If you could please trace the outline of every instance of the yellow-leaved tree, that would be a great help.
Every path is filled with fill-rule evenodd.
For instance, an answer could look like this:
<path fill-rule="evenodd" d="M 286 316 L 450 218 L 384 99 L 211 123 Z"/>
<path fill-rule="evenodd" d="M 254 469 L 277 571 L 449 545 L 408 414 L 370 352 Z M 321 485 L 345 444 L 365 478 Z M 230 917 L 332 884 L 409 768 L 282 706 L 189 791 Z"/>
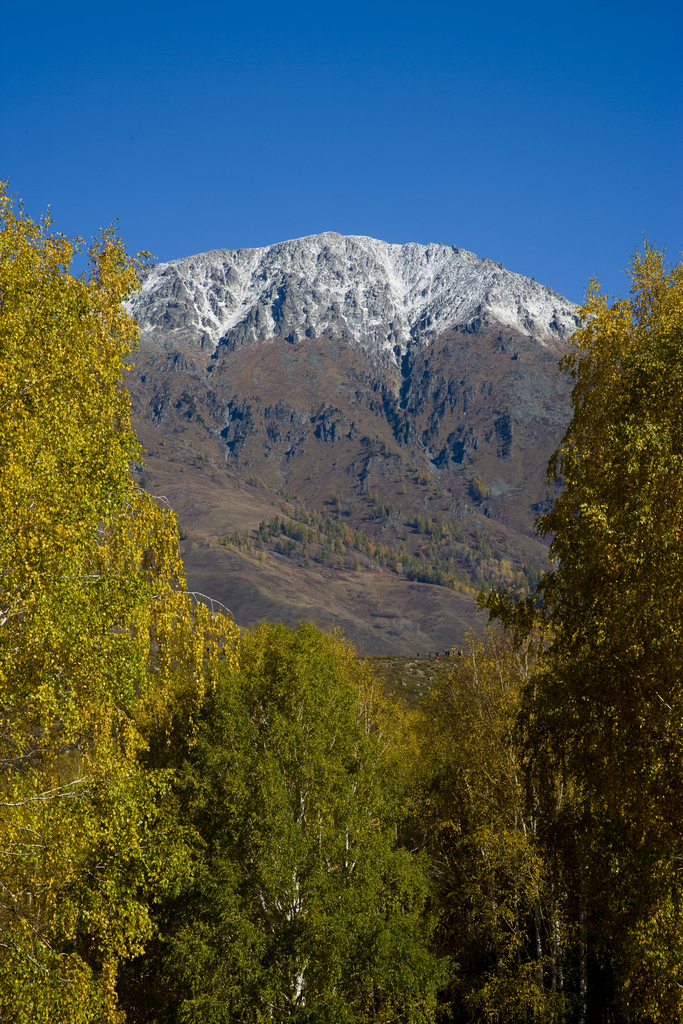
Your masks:
<path fill-rule="evenodd" d="M 542 578 L 531 600 L 514 606 L 504 595 L 492 595 L 486 602 L 491 612 L 522 637 L 536 621 L 545 631 L 547 646 L 535 672 L 523 687 L 518 725 L 525 738 L 526 781 L 534 799 L 547 852 L 561 867 L 576 938 L 569 959 L 580 1020 L 670 1022 L 683 1018 L 683 837 L 679 802 L 683 783 L 683 310 L 683 265 L 667 266 L 662 252 L 647 244 L 630 260 L 631 295 L 611 303 L 595 281 L 591 284 L 572 350 L 561 363 L 574 379 L 572 421 L 549 465 L 548 478 L 565 486 L 552 511 L 539 519 L 540 532 L 553 539 L 549 550 L 557 568 Z"/>
<path fill-rule="evenodd" d="M 526 799 L 521 753 L 514 727 L 518 715 L 520 693 L 535 671 L 539 637 L 534 636 L 517 650 L 504 637 L 489 629 L 482 638 L 467 636 L 462 656 L 436 678 L 430 696 L 423 702 L 418 719 L 419 768 L 415 773 L 413 824 L 416 839 L 431 855 L 430 869 L 440 913 L 436 944 L 459 964 L 442 996 L 449 1020 L 460 1022 L 486 1021 L 490 1024 L 566 1020 L 567 1006 L 562 959 L 566 937 L 552 865 L 537 840 L 537 815 Z"/>
<path fill-rule="evenodd" d="M 0 186 L 0 1019 L 15 1022 L 117 1020 L 115 985 L 119 960 L 140 951 L 150 932 L 147 900 L 169 880 L 183 856 L 183 845 L 165 809 L 166 772 L 142 766 L 146 744 L 162 745 L 180 701 L 187 716 L 201 701 L 205 661 L 230 650 L 234 627 L 229 617 L 215 616 L 185 593 L 175 516 L 134 484 L 128 467 L 143 455 L 130 426 L 129 398 L 121 383 L 127 357 L 137 344 L 137 326 L 121 304 L 137 285 L 136 266 L 111 228 L 91 245 L 89 275 L 74 277 L 68 271 L 78 243 L 49 232 L 50 220 L 34 221 L 12 205 L 5 186 Z"/>

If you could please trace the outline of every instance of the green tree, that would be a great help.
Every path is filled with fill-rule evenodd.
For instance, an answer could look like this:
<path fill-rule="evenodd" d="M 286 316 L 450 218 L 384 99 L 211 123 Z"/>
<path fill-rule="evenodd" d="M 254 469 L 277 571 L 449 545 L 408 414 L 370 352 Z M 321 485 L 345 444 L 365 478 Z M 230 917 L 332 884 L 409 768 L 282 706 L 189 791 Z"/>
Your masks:
<path fill-rule="evenodd" d="M 143 455 L 131 429 L 129 400 L 121 382 L 125 359 L 136 345 L 138 328 L 121 303 L 137 284 L 136 267 L 111 229 L 90 247 L 90 277 L 75 278 L 68 273 L 76 243 L 49 233 L 49 219 L 37 223 L 13 208 L 3 185 L 0 194 L 0 754 L 0 1018 L 11 1022 L 117 1020 L 115 985 L 118 961 L 140 950 L 152 930 L 144 893 L 174 871 L 182 851 L 163 823 L 167 773 L 146 771 L 139 760 L 148 739 L 164 735 L 177 700 L 191 712 L 201 693 L 207 648 L 231 632 L 185 596 L 175 517 L 133 484 L 128 466 Z"/>
<path fill-rule="evenodd" d="M 498 595 L 488 606 L 521 635 L 536 618 L 548 632 L 548 650 L 525 691 L 521 720 L 528 735 L 528 778 L 542 810 L 548 846 L 562 854 L 577 928 L 576 975 L 580 1018 L 624 1020 L 675 1021 L 683 1016 L 683 888 L 680 869 L 683 847 L 680 824 L 680 794 L 683 788 L 683 319 L 683 264 L 669 269 L 661 253 L 648 245 L 630 260 L 631 296 L 611 303 L 592 282 L 572 351 L 562 362 L 574 379 L 572 422 L 549 467 L 549 480 L 565 483 L 552 512 L 540 519 L 540 533 L 552 537 L 551 555 L 558 567 L 539 581 L 533 600 L 515 608 Z M 558 797 L 571 790 L 571 801 Z"/>
<path fill-rule="evenodd" d="M 162 939 L 128 974 L 124 987 L 131 1020 L 214 1022 L 298 1019 L 309 1021 L 428 1020 L 444 968 L 426 949 L 433 923 L 427 910 L 429 890 L 421 859 L 400 848 L 402 755 L 369 671 L 341 642 L 304 623 L 294 632 L 280 625 L 263 624 L 239 641 L 239 671 L 220 670 L 204 709 L 198 737 L 180 773 L 179 786 L 184 811 L 199 835 L 194 882 L 160 910 Z"/>

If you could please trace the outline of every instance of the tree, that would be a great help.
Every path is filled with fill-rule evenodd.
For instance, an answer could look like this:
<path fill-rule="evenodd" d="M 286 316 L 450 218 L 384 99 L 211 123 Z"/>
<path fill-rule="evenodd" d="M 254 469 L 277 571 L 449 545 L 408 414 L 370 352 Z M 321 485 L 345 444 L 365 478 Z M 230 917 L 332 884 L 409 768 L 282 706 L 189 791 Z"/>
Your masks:
<path fill-rule="evenodd" d="M 229 621 L 217 622 L 185 594 L 175 518 L 133 483 L 128 466 L 143 455 L 130 427 L 130 402 L 121 382 L 125 359 L 137 344 L 137 327 L 121 303 L 136 285 L 139 260 L 131 259 L 111 229 L 89 248 L 91 277 L 74 278 L 68 271 L 77 244 L 49 231 L 50 219 L 35 222 L 14 208 L 3 185 L 0 189 L 0 617 L 0 1017 L 12 1022 L 117 1020 L 115 985 L 118 961 L 139 950 L 152 931 L 144 894 L 172 871 L 183 851 L 164 827 L 163 793 L 168 786 L 167 772 L 145 770 L 140 759 L 148 739 L 165 733 L 177 699 L 185 700 L 190 716 L 202 691 L 206 651 L 231 635 Z"/>
<path fill-rule="evenodd" d="M 400 847 L 402 757 L 367 665 L 357 660 L 350 648 L 303 622 L 296 631 L 265 623 L 240 638 L 238 672 L 220 668 L 202 714 L 197 743 L 189 749 L 178 782 L 183 812 L 198 833 L 194 881 L 159 910 L 161 940 L 127 975 L 123 986 L 131 1020 L 214 1022 L 298 1019 L 308 1021 L 423 1020 L 430 1018 L 444 967 L 426 948 L 433 925 L 428 908 L 429 888 L 421 859 Z"/>
<path fill-rule="evenodd" d="M 437 944 L 458 963 L 446 993 L 448 1020 L 501 1022 L 559 1020 L 564 1005 L 563 948 L 566 938 L 553 877 L 536 837 L 536 816 L 526 805 L 520 750 L 514 732 L 521 688 L 534 669 L 532 645 L 518 653 L 502 636 L 491 630 L 482 638 L 467 637 L 463 654 L 448 671 L 439 675 L 422 707 L 417 728 L 420 772 L 415 790 L 414 829 L 430 855 L 430 870 L 440 911 Z"/>
<path fill-rule="evenodd" d="M 513 608 L 505 598 L 493 597 L 488 607 L 522 635 L 536 618 L 547 631 L 548 647 L 540 668 L 525 689 L 521 721 L 527 734 L 529 779 L 544 810 L 548 845 L 562 838 L 565 869 L 573 890 L 579 952 L 577 973 L 581 1019 L 611 1013 L 623 1020 L 673 1021 L 683 1015 L 683 890 L 680 867 L 683 850 L 679 798 L 683 785 L 683 302 L 683 264 L 669 269 L 662 254 L 648 244 L 630 260 L 631 296 L 611 304 L 592 281 L 572 351 L 562 362 L 574 379 L 572 422 L 549 466 L 549 479 L 565 485 L 551 512 L 540 519 L 540 533 L 552 537 L 551 555 L 558 567 L 542 579 L 531 602 Z M 569 786 L 574 793 L 569 803 L 557 799 Z"/>

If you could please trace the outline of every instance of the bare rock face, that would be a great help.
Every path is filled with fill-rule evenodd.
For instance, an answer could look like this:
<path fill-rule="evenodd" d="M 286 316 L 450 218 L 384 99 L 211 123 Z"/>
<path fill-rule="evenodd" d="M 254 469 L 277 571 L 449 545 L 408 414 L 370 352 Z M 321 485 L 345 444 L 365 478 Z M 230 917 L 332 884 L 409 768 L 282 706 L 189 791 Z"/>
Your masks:
<path fill-rule="evenodd" d="M 577 308 L 552 290 L 469 252 L 444 245 L 393 245 L 370 238 L 324 233 L 259 249 L 214 251 L 148 268 L 129 307 L 141 326 L 141 346 L 129 381 L 135 426 L 147 449 L 155 452 L 169 496 L 184 494 L 190 474 L 211 467 L 210 482 L 216 497 L 188 498 L 187 529 L 222 534 L 245 530 L 247 511 L 233 523 L 235 494 L 221 498 L 218 481 L 257 481 L 269 496 L 262 514 L 269 514 L 278 492 L 297 495 L 307 508 L 330 509 L 358 532 L 444 567 L 479 586 L 532 575 L 543 566 L 545 546 L 534 538 L 534 519 L 554 498 L 545 481 L 545 467 L 569 420 L 569 380 L 557 371 L 557 357 L 566 351 L 577 324 Z M 451 542 L 435 544 L 433 534 L 416 535 L 410 524 L 439 516 L 451 526 Z M 218 593 L 242 622 L 267 612 L 254 600 L 241 620 L 228 586 Z M 192 582 L 193 549 L 187 548 L 186 567 Z"/>

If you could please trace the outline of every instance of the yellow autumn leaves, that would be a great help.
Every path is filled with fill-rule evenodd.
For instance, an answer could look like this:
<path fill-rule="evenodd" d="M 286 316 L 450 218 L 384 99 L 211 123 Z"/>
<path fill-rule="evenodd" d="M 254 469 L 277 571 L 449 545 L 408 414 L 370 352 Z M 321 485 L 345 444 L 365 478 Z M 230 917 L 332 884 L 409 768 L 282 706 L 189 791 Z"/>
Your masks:
<path fill-rule="evenodd" d="M 133 484 L 128 465 L 142 454 L 130 427 L 129 399 L 121 384 L 122 367 L 137 343 L 137 327 L 121 304 L 137 283 L 136 267 L 111 229 L 90 247 L 90 274 L 76 279 L 69 271 L 75 244 L 15 210 L 4 187 L 0 191 L 0 768 L 0 1016 L 17 1021 L 58 1020 L 67 1006 L 69 1020 L 91 1019 L 95 1004 L 103 1020 L 116 1018 L 114 987 L 118 959 L 139 948 L 151 931 L 144 896 L 154 875 L 158 885 L 174 873 L 174 841 L 159 825 L 163 816 L 164 771 L 141 771 L 139 753 L 151 742 L 164 744 L 179 699 L 186 715 L 202 692 L 206 658 L 231 657 L 232 622 L 212 615 L 186 595 L 174 516 Z"/>

